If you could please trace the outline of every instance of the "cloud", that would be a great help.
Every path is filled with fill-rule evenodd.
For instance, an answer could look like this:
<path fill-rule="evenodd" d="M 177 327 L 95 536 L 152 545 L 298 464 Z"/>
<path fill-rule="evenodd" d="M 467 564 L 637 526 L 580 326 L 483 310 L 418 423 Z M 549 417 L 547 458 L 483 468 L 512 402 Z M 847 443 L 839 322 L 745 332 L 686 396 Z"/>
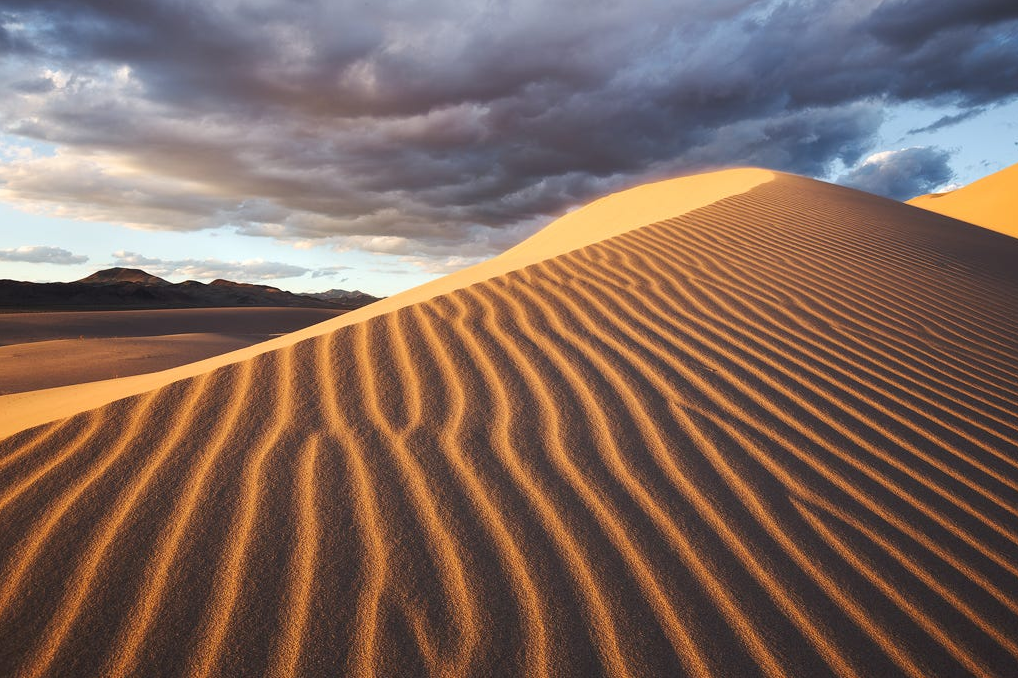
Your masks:
<path fill-rule="evenodd" d="M 87 261 L 89 257 L 82 255 L 76 255 L 65 249 L 47 246 L 23 246 L 15 248 L 0 249 L 0 261 L 39 263 L 45 263 L 61 265 L 81 264 Z"/>
<path fill-rule="evenodd" d="M 430 256 L 410 255 L 401 256 L 398 260 L 401 265 L 401 270 L 418 273 L 425 273 L 435 275 L 445 275 L 484 261 L 486 257 L 468 257 L 452 255 L 439 258 Z M 407 265 L 411 268 L 406 269 Z"/>
<path fill-rule="evenodd" d="M 329 277 L 334 276 L 341 272 L 351 270 L 352 267 L 340 265 L 324 267 L 312 271 L 311 278 Z M 347 280 L 344 277 L 342 281 Z"/>
<path fill-rule="evenodd" d="M 220 278 L 243 282 L 262 281 L 302 276 L 312 269 L 285 263 L 265 261 L 260 259 L 241 261 L 224 261 L 216 259 L 204 259 L 166 260 L 144 256 L 135 252 L 119 251 L 113 254 L 114 260 L 113 264 L 119 266 L 143 268 L 148 272 L 161 277 L 169 276 L 182 277 L 189 279 L 208 280 Z"/>
<path fill-rule="evenodd" d="M 0 131 L 54 145 L 56 154 L 0 162 L 0 199 L 62 216 L 123 223 L 140 228 L 187 230 L 228 227 L 243 234 L 379 251 L 446 262 L 450 256 L 479 257 L 497 252 L 573 206 L 646 180 L 747 163 L 828 178 L 840 166 L 853 166 L 874 149 L 887 107 L 906 102 L 974 110 L 1018 97 L 1018 10 L 1011 0 L 834 0 L 828 3 L 731 0 L 712 2 L 640 0 L 624 3 L 522 0 L 493 3 L 417 0 L 366 7 L 352 0 L 170 1 L 6 0 L 0 42 Z"/>
<path fill-rule="evenodd" d="M 44 76 L 40 76 L 35 78 L 15 82 L 10 85 L 11 89 L 22 94 L 42 94 L 50 92 L 56 88 L 56 84 L 51 78 Z"/>
<path fill-rule="evenodd" d="M 940 34 L 973 29 L 1018 18 L 1018 7 L 1010 0 L 969 0 L 963 3 L 945 1 L 933 2 L 926 0 L 893 0 L 879 4 L 869 19 L 869 29 L 882 40 L 893 43 L 917 44 L 931 39 Z"/>
<path fill-rule="evenodd" d="M 908 130 L 906 134 L 910 135 L 931 132 L 961 123 L 985 112 L 985 107 L 977 107 L 963 111 L 954 115 L 946 115 L 939 118 L 932 123 L 925 126 Z"/>
<path fill-rule="evenodd" d="M 935 147 L 915 147 L 898 150 L 879 152 L 868 157 L 857 167 L 839 177 L 837 182 L 843 185 L 899 200 L 905 200 L 923 194 L 929 193 L 949 182 L 955 176 L 949 165 L 951 153 Z"/>

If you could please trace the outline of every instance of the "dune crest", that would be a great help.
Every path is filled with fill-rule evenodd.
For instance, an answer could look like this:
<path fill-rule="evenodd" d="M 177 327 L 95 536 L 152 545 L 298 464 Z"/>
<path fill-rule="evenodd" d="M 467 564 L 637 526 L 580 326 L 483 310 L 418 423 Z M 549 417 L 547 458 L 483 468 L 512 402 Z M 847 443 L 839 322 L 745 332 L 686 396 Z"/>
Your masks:
<path fill-rule="evenodd" d="M 352 324 L 326 323 L 274 349 L 0 440 L 0 674 L 33 677 L 54 675 L 489 676 L 1008 676 L 1018 661 L 1018 269 L 1018 240 L 850 189 L 781 174 L 691 211 L 594 241 L 466 285 L 438 286 Z"/>
<path fill-rule="evenodd" d="M 760 169 L 742 168 L 651 183 L 604 197 L 557 220 L 530 238 L 493 259 L 454 273 L 327 321 L 273 340 L 160 372 L 0 396 L 0 437 L 11 435 L 21 430 L 69 416 L 190 377 L 399 309 L 509 272 L 654 222 L 680 215 L 731 195 L 746 191 L 773 178 L 773 173 Z"/>
<path fill-rule="evenodd" d="M 957 219 L 1018 238 L 1018 163 L 954 191 L 940 194 L 930 194 L 916 197 L 906 202 L 911 205 Z"/>

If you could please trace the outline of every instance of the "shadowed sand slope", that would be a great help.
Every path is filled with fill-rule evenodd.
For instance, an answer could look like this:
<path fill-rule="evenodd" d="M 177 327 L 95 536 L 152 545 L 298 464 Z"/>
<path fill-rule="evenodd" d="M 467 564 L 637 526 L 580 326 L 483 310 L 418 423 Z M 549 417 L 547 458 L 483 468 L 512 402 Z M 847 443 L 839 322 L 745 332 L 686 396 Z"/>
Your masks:
<path fill-rule="evenodd" d="M 0 441 L 0 673 L 18 675 L 439 675 L 1008 676 L 1018 661 L 1018 269 L 1018 241 L 879 198 L 800 178 L 783 176 L 697 210 L 57 422 Z"/>
<path fill-rule="evenodd" d="M 1018 163 L 954 191 L 940 194 L 930 194 L 916 197 L 906 202 L 911 205 L 968 222 L 1018 238 Z"/>

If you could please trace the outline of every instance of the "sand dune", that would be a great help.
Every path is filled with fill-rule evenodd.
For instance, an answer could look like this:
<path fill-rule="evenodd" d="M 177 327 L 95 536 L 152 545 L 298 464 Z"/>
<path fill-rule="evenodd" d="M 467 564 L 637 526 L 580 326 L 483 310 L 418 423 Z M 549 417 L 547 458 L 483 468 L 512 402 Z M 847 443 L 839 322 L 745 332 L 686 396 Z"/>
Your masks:
<path fill-rule="evenodd" d="M 0 673 L 16 675 L 505 675 L 1012 676 L 1018 657 L 1018 280 L 1018 240 L 883 199 L 793 176 L 747 174 L 713 197 L 614 230 L 586 230 L 582 215 L 491 265 L 276 341 L 273 349 L 205 363 L 183 378 L 0 441 Z"/>
<path fill-rule="evenodd" d="M 954 191 L 944 193 L 919 196 L 908 201 L 908 204 L 997 231 L 1018 238 L 1018 163 Z"/>

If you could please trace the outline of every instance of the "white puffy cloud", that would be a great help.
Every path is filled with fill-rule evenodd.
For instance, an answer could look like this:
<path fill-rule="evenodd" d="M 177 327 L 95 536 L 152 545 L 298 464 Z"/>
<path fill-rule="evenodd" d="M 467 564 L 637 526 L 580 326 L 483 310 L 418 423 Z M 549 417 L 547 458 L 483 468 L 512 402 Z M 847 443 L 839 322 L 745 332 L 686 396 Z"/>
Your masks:
<path fill-rule="evenodd" d="M 23 246 L 15 248 L 0 249 L 0 260 L 13 262 L 44 263 L 63 265 L 79 264 L 87 261 L 89 257 L 82 255 L 76 255 L 63 248 L 47 246 Z"/>
<path fill-rule="evenodd" d="M 114 264 L 118 266 L 142 268 L 148 272 L 161 277 L 173 276 L 201 280 L 208 280 L 220 278 L 243 282 L 263 281 L 302 276 L 312 270 L 301 266 L 258 259 L 242 261 L 224 261 L 216 259 L 195 260 L 197 259 L 167 260 L 144 256 L 135 252 L 119 251 L 114 253 Z"/>

